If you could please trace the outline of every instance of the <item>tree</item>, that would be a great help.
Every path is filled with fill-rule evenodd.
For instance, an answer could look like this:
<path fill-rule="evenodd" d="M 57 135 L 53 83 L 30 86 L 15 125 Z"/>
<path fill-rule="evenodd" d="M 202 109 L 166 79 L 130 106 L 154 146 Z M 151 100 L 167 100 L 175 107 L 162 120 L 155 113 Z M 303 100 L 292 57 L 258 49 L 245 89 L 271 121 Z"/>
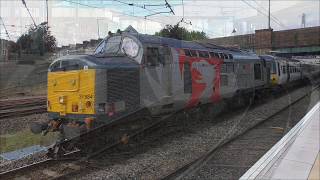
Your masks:
<path fill-rule="evenodd" d="M 25 51 L 27 53 L 31 53 L 35 54 L 36 53 L 40 53 L 40 55 L 44 55 L 44 53 L 49 52 L 54 52 L 54 51 L 56 47 L 56 39 L 55 37 L 51 35 L 51 30 L 50 32 L 49 28 L 46 23 L 43 23 L 36 27 L 30 27 L 27 33 L 22 35 L 18 38 L 17 43 L 21 50 Z"/>
<path fill-rule="evenodd" d="M 162 29 L 160 31 L 155 33 L 155 35 L 165 37 L 173 38 L 181 40 L 185 40 L 189 41 L 206 39 L 208 38 L 205 32 L 201 31 L 189 31 L 183 27 L 180 27 L 178 22 L 178 24 L 177 24 L 173 26 L 171 25 L 167 25 Z"/>

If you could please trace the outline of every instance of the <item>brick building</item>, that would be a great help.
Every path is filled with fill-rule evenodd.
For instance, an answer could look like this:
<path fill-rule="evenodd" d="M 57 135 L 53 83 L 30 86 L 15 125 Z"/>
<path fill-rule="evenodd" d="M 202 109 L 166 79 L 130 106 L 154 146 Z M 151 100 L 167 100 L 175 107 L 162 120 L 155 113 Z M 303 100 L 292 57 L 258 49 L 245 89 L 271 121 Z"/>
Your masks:
<path fill-rule="evenodd" d="M 8 61 L 9 57 L 9 41 L 2 39 L 0 39 L 0 61 Z"/>
<path fill-rule="evenodd" d="M 256 30 L 255 34 L 251 34 L 235 36 L 226 37 L 210 39 L 204 41 L 223 46 L 236 47 L 243 49 L 252 50 L 259 54 L 263 54 L 268 53 L 271 51 L 283 56 L 302 55 L 320 55 L 320 26 L 315 27 L 296 29 L 280 31 L 273 31 L 272 29 L 268 29 Z"/>

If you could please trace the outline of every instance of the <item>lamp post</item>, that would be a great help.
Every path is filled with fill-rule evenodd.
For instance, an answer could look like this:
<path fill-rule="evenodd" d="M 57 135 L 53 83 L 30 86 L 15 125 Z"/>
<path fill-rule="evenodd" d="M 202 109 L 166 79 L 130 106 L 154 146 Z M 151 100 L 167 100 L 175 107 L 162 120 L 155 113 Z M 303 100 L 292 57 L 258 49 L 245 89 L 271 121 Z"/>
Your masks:
<path fill-rule="evenodd" d="M 101 19 L 97 18 L 97 30 L 99 40 L 100 38 L 100 27 L 99 22 L 100 20 L 104 20 L 106 19 Z M 108 29 L 108 23 L 107 25 L 107 31 Z"/>
<path fill-rule="evenodd" d="M 97 27 L 98 39 L 100 39 L 100 31 L 99 33 L 100 29 L 99 24 L 99 19 L 97 19 Z"/>
<path fill-rule="evenodd" d="M 271 12 L 270 7 L 271 9 L 270 5 L 271 1 L 270 3 L 271 0 L 269 0 L 269 4 L 268 15 L 268 28 L 271 29 L 271 21 L 270 23 L 271 19 L 270 21 Z"/>
<path fill-rule="evenodd" d="M 47 19 L 47 23 L 49 23 L 48 20 L 48 0 L 46 0 L 46 11 L 47 15 L 46 13 L 47 17 L 46 16 Z"/>

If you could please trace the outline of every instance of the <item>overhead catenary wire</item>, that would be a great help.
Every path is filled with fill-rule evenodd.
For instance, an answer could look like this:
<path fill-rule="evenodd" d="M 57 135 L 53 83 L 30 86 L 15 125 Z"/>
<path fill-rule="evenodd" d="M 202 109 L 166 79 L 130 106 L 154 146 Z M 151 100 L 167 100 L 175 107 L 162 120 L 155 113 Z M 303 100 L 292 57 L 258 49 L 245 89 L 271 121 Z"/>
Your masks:
<path fill-rule="evenodd" d="M 119 0 L 113 0 L 113 1 L 126 5 L 134 7 L 136 7 L 152 12 L 152 13 L 145 16 L 146 17 L 147 17 L 159 14 L 171 13 L 174 14 L 174 12 L 171 7 L 169 3 L 166 0 L 166 4 L 146 4 L 140 5 L 133 3 L 129 3 Z M 154 10 L 153 10 L 146 8 L 148 6 L 165 6 L 162 8 L 168 8 L 171 10 L 169 11 L 165 11 L 157 12 Z"/>
<path fill-rule="evenodd" d="M 271 14 L 270 13 L 271 18 L 272 18 L 277 21 L 283 26 L 285 26 L 278 18 Z M 256 3 L 254 4 L 258 4 L 256 5 L 260 7 L 267 12 L 268 10 L 264 7 L 259 4 L 256 0 L 251 0 L 254 2 Z"/>
<path fill-rule="evenodd" d="M 29 14 L 33 22 L 35 27 L 37 27 L 37 26 L 33 17 L 28 7 L 27 6 L 26 2 L 24 1 L 26 0 L 22 0 L 22 2 Z"/>
<path fill-rule="evenodd" d="M 263 12 L 262 11 L 251 4 L 246 1 L 248 0 L 240 0 L 249 6 L 250 7 L 256 10 L 258 10 L 256 11 L 263 15 L 267 17 L 269 16 Z M 285 27 L 284 25 L 280 23 L 273 19 L 272 19 L 274 22 L 280 26 Z"/>
<path fill-rule="evenodd" d="M 182 4 L 182 10 L 183 16 L 179 23 L 182 22 L 186 24 L 192 25 L 192 22 L 190 20 L 186 21 L 185 19 L 185 15 L 184 12 L 185 14 L 184 6 L 184 2 L 185 1 L 181 0 Z"/>
<path fill-rule="evenodd" d="M 7 35 L 9 39 L 10 41 L 11 39 L 11 38 L 9 34 L 5 24 L 2 18 L 3 17 L 0 17 L 2 24 L 2 25 L 4 28 L 5 32 Z"/>
<path fill-rule="evenodd" d="M 157 20 L 148 18 L 149 17 L 145 17 L 133 15 L 121 12 L 117 12 L 115 13 L 121 14 L 126 16 L 130 16 L 138 19 L 143 19 L 153 22 L 159 23 L 163 25 L 167 25 L 167 23 Z M 92 8 L 101 9 L 102 7 L 95 6 L 91 5 L 78 2 L 77 2 L 70 0 L 64 0 L 62 1 L 68 2 L 70 3 L 79 5 Z M 214 33 L 210 31 L 206 31 L 206 33 L 209 35 L 213 35 L 213 36 L 217 33 Z M 203 29 L 202 28 L 192 25 L 194 27 L 199 29 Z M 167 17 L 170 17 L 168 16 L 164 15 Z"/>

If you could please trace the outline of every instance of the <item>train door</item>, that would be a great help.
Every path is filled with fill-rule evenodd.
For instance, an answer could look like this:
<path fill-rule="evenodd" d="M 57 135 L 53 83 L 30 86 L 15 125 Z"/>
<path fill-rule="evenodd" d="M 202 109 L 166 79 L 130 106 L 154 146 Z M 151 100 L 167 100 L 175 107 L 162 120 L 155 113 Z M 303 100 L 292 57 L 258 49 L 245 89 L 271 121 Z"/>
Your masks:
<path fill-rule="evenodd" d="M 164 93 L 166 97 L 171 97 L 172 95 L 172 59 L 171 50 L 169 47 L 165 47 L 165 46 L 163 47 L 159 47 L 159 56 L 160 66 L 158 66 L 158 71 L 162 72 L 161 73 L 162 79 L 161 83 L 164 90 Z"/>
<path fill-rule="evenodd" d="M 171 66 L 172 58 L 170 48 L 166 47 L 158 46 L 150 46 L 145 48 L 144 63 L 145 67 L 143 68 L 142 75 L 143 80 L 142 89 L 143 93 L 142 94 L 147 102 L 153 103 L 151 104 L 144 104 L 149 106 L 153 104 L 153 105 L 157 105 L 161 104 L 163 105 L 171 103 L 172 85 L 172 78 L 171 80 L 172 72 Z"/>
<path fill-rule="evenodd" d="M 286 67 L 287 71 L 286 70 L 287 74 L 287 82 L 286 80 L 287 84 L 290 80 L 290 73 L 291 75 L 290 69 L 291 71 L 290 65 L 287 61 L 286 63 Z"/>
<path fill-rule="evenodd" d="M 267 75 L 265 81 L 266 79 L 267 84 L 270 84 L 271 76 L 271 72 L 273 68 L 272 66 L 275 66 L 275 63 L 273 62 L 268 61 L 268 62 L 265 60 L 263 60 L 264 68 L 265 66 L 264 73 L 265 71 Z"/>

